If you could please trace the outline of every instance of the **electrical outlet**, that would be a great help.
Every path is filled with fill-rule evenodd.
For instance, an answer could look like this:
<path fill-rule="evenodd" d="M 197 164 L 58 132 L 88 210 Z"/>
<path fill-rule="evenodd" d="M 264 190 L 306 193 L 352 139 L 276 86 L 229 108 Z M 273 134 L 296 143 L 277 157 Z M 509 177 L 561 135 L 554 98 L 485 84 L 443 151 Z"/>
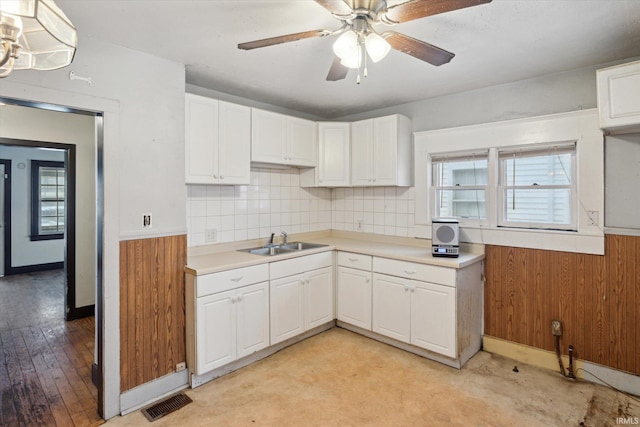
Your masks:
<path fill-rule="evenodd" d="M 553 336 L 560 336 L 562 335 L 562 331 L 561 322 L 558 320 L 552 320 L 551 324 Z"/>
<path fill-rule="evenodd" d="M 182 371 L 186 369 L 186 364 L 185 362 L 181 362 L 176 364 L 176 372 L 178 372 Z"/>
<path fill-rule="evenodd" d="M 147 229 L 148 228 L 152 228 L 152 214 L 150 213 L 144 213 L 146 214 L 142 214 L 142 224 L 143 228 Z"/>
<path fill-rule="evenodd" d="M 587 211 L 588 221 L 588 225 L 597 226 L 599 225 L 599 212 L 597 211 Z"/>
<path fill-rule="evenodd" d="M 213 243 L 217 241 L 217 229 L 206 229 L 205 232 L 205 242 L 208 243 Z"/>

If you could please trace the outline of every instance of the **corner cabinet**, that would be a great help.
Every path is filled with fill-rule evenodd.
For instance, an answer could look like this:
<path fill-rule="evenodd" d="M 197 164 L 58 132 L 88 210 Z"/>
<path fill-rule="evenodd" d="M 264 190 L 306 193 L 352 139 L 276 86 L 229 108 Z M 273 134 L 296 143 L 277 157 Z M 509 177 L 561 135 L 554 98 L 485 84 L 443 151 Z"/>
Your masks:
<path fill-rule="evenodd" d="M 316 168 L 300 172 L 300 177 L 301 187 L 350 187 L 350 123 L 340 122 L 319 122 L 318 127 L 318 163 Z"/>
<path fill-rule="evenodd" d="M 261 163 L 308 167 L 314 167 L 316 164 L 317 126 L 315 122 L 290 116 L 257 109 L 253 108 L 251 114 L 251 161 Z"/>
<path fill-rule="evenodd" d="M 400 115 L 382 117 L 354 122 L 351 125 L 351 186 L 410 186 L 412 165 L 411 122 L 407 117 Z"/>
<path fill-rule="evenodd" d="M 196 375 L 200 375 L 258 351 L 269 346 L 269 296 L 268 265 L 260 265 L 199 276 L 187 275 L 186 297 L 187 333 L 187 358 L 190 371 Z"/>
<path fill-rule="evenodd" d="M 324 252 L 316 254 L 270 263 L 270 311 L 271 345 L 287 340 L 313 328 L 334 321 L 334 304 L 332 252 Z"/>
<path fill-rule="evenodd" d="M 597 88 L 598 108 L 600 120 L 600 127 L 604 130 L 616 133 L 640 132 L 640 60 L 630 63 L 597 70 Z"/>
<path fill-rule="evenodd" d="M 185 161 L 185 183 L 190 184 L 216 184 L 231 185 L 250 184 L 250 177 L 251 111 L 249 107 L 229 103 L 191 94 L 185 94 Z"/>

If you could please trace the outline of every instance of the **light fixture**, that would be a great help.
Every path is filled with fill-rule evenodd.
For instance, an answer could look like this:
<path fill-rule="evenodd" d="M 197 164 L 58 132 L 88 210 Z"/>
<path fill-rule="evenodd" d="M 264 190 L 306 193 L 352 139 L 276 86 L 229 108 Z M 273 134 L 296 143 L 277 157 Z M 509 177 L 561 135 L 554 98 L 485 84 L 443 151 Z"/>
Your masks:
<path fill-rule="evenodd" d="M 342 33 L 334 43 L 333 48 L 334 53 L 341 59 L 340 63 L 344 66 L 348 68 L 360 69 L 364 61 L 364 76 L 367 76 L 366 58 L 367 54 L 373 62 L 378 62 L 384 58 L 391 50 L 391 46 L 384 38 L 374 31 L 367 19 L 359 16 L 343 28 L 349 28 Z M 360 83 L 360 72 L 356 81 Z"/>
<path fill-rule="evenodd" d="M 71 22 L 52 0 L 0 0 L 0 72 L 0 77 L 6 77 L 15 69 L 53 70 L 67 66 L 72 62 L 77 44 L 77 31 Z"/>
<path fill-rule="evenodd" d="M 367 36 L 365 40 L 365 44 L 367 52 L 369 56 L 374 63 L 378 62 L 384 58 L 390 52 L 391 48 L 390 44 L 381 36 L 374 32 L 370 32 Z"/>

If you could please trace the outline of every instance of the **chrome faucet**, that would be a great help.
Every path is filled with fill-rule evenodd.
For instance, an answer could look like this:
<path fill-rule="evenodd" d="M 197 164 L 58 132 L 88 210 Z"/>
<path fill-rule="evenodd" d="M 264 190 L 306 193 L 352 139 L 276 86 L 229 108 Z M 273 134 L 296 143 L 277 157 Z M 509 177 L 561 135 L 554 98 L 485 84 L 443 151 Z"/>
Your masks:
<path fill-rule="evenodd" d="M 284 231 L 281 232 L 281 233 L 283 237 L 283 244 L 287 244 L 287 240 L 288 234 Z"/>
<path fill-rule="evenodd" d="M 274 244 L 274 239 L 275 233 L 271 233 L 271 234 L 268 246 L 273 246 Z"/>

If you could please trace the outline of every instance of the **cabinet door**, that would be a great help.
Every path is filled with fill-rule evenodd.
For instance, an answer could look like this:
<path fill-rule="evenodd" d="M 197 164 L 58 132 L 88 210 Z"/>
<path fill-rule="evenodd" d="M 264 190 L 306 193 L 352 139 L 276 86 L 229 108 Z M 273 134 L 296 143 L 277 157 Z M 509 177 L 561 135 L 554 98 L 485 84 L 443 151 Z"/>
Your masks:
<path fill-rule="evenodd" d="M 337 288 L 338 292 L 337 305 L 338 312 L 336 317 L 342 321 L 364 329 L 371 330 L 371 316 L 372 294 L 371 272 L 344 267 L 338 267 L 338 279 Z"/>
<path fill-rule="evenodd" d="M 456 288 L 416 281 L 412 281 L 411 296 L 411 344 L 454 358 L 458 356 L 456 352 Z"/>
<path fill-rule="evenodd" d="M 185 99 L 185 182 L 195 184 L 205 184 L 218 183 L 214 176 L 218 174 L 217 166 L 218 146 L 218 101 L 195 95 L 186 94 Z"/>
<path fill-rule="evenodd" d="M 238 289 L 237 294 L 237 357 L 240 358 L 260 350 L 269 346 L 269 282 L 263 282 Z"/>
<path fill-rule="evenodd" d="M 373 119 L 369 119 L 352 123 L 351 142 L 351 153 L 352 157 L 351 168 L 351 185 L 356 186 L 369 186 L 373 185 L 373 165 L 372 154 L 373 132 Z"/>
<path fill-rule="evenodd" d="M 373 273 L 373 299 L 372 328 L 374 332 L 408 343 L 410 342 L 410 313 L 411 305 L 410 280 Z"/>
<path fill-rule="evenodd" d="M 293 117 L 287 117 L 287 152 L 285 156 L 286 163 L 298 166 L 303 166 L 316 167 L 317 138 L 317 126 L 315 122 Z"/>
<path fill-rule="evenodd" d="M 304 332 L 304 278 L 302 274 L 292 276 L 270 281 L 270 315 L 271 345 L 275 344 Z"/>
<path fill-rule="evenodd" d="M 334 313 L 333 271 L 332 267 L 325 267 L 325 268 L 314 270 L 304 274 L 305 280 L 305 330 L 308 330 L 331 321 L 335 318 Z"/>
<path fill-rule="evenodd" d="M 640 132 L 640 60 L 630 63 L 607 68 L 597 71 L 598 108 L 601 128 L 613 131 L 624 132 Z"/>
<path fill-rule="evenodd" d="M 251 127 L 252 131 L 251 138 L 251 161 L 258 162 L 284 164 L 284 159 L 286 136 L 286 116 L 279 114 L 252 108 L 251 119 Z"/>
<path fill-rule="evenodd" d="M 388 116 L 374 119 L 373 122 L 373 139 L 370 145 L 372 150 L 373 180 L 373 185 L 380 186 L 389 186 L 397 184 L 397 152 L 398 136 L 397 131 L 398 123 L 397 116 Z"/>
<path fill-rule="evenodd" d="M 236 291 L 232 290 L 197 299 L 196 338 L 196 353 L 197 361 L 196 374 L 201 374 L 228 363 L 236 359 L 236 310 L 235 297 Z"/>
<path fill-rule="evenodd" d="M 318 123 L 319 137 L 319 155 L 318 166 L 319 170 L 318 177 L 319 185 L 327 187 L 338 186 L 350 186 L 350 146 L 349 123 L 327 123 Z"/>
<path fill-rule="evenodd" d="M 218 162 L 219 180 L 220 184 L 230 185 L 234 184 L 238 185 L 242 184 L 246 185 L 250 184 L 251 141 L 251 111 L 249 107 L 223 102 L 219 102 Z"/>

